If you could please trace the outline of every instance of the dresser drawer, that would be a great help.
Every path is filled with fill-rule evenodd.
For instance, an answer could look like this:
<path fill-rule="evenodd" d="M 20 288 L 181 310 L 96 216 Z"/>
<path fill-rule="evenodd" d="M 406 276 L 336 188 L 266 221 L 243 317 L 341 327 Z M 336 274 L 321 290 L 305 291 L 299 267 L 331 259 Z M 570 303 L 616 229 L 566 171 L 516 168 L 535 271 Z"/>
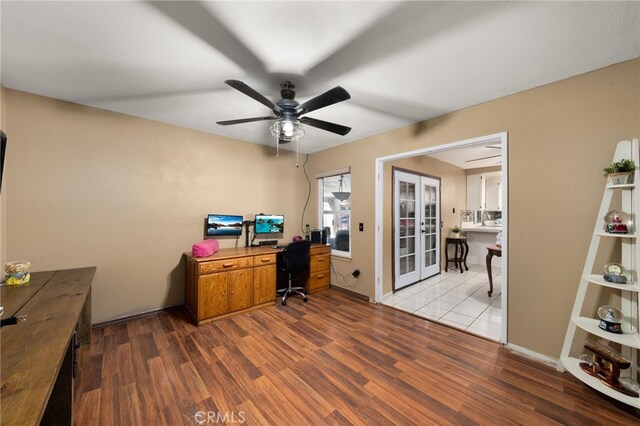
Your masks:
<path fill-rule="evenodd" d="M 311 273 L 319 271 L 328 270 L 330 267 L 330 254 L 323 254 L 321 255 L 314 255 L 310 257 L 310 269 Z"/>
<path fill-rule="evenodd" d="M 328 270 L 321 272 L 312 272 L 309 277 L 308 284 L 308 292 L 312 293 L 313 292 L 321 289 L 328 288 L 330 283 L 330 275 Z"/>
<path fill-rule="evenodd" d="M 327 245 L 312 245 L 310 249 L 310 254 L 311 256 L 328 254 L 328 256 L 331 252 L 331 246 Z"/>
<path fill-rule="evenodd" d="M 199 273 L 202 274 L 226 271 L 231 270 L 245 268 L 253 266 L 253 256 L 244 257 L 232 258 L 224 260 L 219 260 L 201 263 L 199 265 Z"/>
<path fill-rule="evenodd" d="M 262 255 L 254 256 L 254 266 L 258 267 L 259 266 L 274 264 L 276 263 L 276 254 L 264 254 L 266 255 Z"/>

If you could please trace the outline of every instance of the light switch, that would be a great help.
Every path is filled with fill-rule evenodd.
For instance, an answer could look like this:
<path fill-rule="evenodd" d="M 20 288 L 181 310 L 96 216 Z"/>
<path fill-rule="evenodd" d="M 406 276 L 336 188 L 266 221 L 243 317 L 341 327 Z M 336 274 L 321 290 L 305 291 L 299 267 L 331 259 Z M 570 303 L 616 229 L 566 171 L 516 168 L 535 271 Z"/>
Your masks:
<path fill-rule="evenodd" d="M 359 231 L 362 232 L 364 231 L 364 225 L 363 223 L 359 223 Z"/>

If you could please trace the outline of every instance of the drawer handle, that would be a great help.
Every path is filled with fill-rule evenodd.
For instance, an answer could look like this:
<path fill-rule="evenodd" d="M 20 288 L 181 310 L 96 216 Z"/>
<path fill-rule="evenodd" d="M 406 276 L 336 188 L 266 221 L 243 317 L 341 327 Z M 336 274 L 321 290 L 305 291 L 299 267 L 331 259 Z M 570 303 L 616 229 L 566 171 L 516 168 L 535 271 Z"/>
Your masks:
<path fill-rule="evenodd" d="M 319 274 L 318 273 L 317 278 L 323 278 L 324 276 L 324 274 Z"/>
<path fill-rule="evenodd" d="M 262 257 L 261 262 L 269 262 L 270 260 L 270 258 L 263 258 Z"/>
<path fill-rule="evenodd" d="M 234 265 L 234 263 L 224 263 L 223 266 L 225 268 L 233 267 Z"/>
<path fill-rule="evenodd" d="M 318 262 L 322 262 L 326 259 L 324 257 L 320 257 L 318 258 L 317 259 Z"/>

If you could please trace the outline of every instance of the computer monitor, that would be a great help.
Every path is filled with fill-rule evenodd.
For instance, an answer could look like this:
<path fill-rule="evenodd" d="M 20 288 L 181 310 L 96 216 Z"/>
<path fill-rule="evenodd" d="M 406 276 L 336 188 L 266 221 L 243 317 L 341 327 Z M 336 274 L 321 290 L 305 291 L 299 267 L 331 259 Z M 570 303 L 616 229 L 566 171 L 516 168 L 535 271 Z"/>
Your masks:
<path fill-rule="evenodd" d="M 259 214 L 255 216 L 255 234 L 276 234 L 283 233 L 284 229 L 284 215 L 279 215 Z"/>
<path fill-rule="evenodd" d="M 238 236 L 242 234 L 243 220 L 243 216 L 235 215 L 229 215 L 209 214 L 207 218 L 206 227 L 206 236 Z"/>

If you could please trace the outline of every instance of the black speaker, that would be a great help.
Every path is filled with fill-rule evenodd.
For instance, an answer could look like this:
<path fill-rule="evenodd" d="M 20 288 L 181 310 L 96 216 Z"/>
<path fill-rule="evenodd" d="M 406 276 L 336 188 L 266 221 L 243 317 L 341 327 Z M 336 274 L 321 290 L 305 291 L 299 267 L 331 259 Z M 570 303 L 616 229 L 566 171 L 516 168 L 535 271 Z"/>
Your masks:
<path fill-rule="evenodd" d="M 322 232 L 319 230 L 315 230 L 311 231 L 311 242 L 314 243 L 320 244 L 322 239 Z"/>
<path fill-rule="evenodd" d="M 321 244 L 326 245 L 328 240 L 328 228 L 325 227 L 322 231 Z"/>

